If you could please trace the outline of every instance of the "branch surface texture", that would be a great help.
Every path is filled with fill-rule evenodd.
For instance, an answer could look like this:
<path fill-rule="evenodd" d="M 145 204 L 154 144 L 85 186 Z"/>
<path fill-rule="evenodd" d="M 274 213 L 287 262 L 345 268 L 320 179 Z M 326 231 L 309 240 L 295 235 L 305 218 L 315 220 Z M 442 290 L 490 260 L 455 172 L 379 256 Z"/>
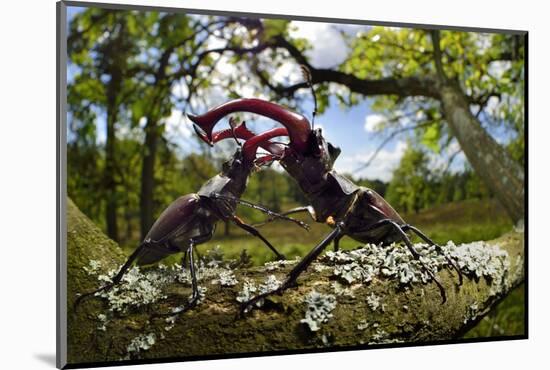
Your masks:
<path fill-rule="evenodd" d="M 201 262 L 198 270 L 201 299 L 198 306 L 178 316 L 169 315 L 186 303 L 191 293 L 190 276 L 178 266 L 154 265 L 146 269 L 132 268 L 123 279 L 123 284 L 81 303 L 76 311 L 72 311 L 72 305 L 78 294 L 94 290 L 111 279 L 125 259 L 119 247 L 109 239 L 68 200 L 68 363 L 114 361 L 128 359 L 162 358 L 305 349 L 400 343 L 445 341 L 459 337 L 475 324 L 501 299 L 524 279 L 524 246 L 523 231 L 517 230 L 492 241 L 482 241 L 459 245 L 450 242 L 443 247 L 444 252 L 456 260 L 464 275 L 464 283 L 459 287 L 457 273 L 447 266 L 445 258 L 426 245 L 416 244 L 425 264 L 434 271 L 446 289 L 447 302 L 443 304 L 437 287 L 403 245 L 384 247 L 367 245 L 351 251 L 325 252 L 298 280 L 298 285 L 281 295 L 267 298 L 243 318 L 236 318 L 241 303 L 260 293 L 277 288 L 297 260 L 272 262 L 260 267 L 247 267 L 246 259 L 227 261 L 214 250 Z"/>

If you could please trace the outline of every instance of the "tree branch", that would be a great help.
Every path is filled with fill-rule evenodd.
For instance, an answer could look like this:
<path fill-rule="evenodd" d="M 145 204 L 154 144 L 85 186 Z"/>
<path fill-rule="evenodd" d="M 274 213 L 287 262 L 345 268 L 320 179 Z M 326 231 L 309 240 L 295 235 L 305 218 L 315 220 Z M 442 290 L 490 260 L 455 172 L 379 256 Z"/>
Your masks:
<path fill-rule="evenodd" d="M 430 30 L 434 52 L 434 62 L 436 70 L 437 75 L 440 81 L 444 83 L 447 81 L 447 77 L 445 73 L 443 68 L 442 61 L 440 45 L 440 30 Z"/>
<path fill-rule="evenodd" d="M 331 69 L 316 68 L 312 66 L 304 55 L 291 43 L 282 36 L 277 36 L 274 41 L 273 46 L 286 49 L 298 64 L 302 64 L 308 67 L 311 71 L 313 84 L 317 84 L 327 82 L 332 82 L 342 84 L 346 86 L 352 91 L 366 96 L 379 95 L 396 95 L 401 97 L 412 96 L 422 96 L 438 98 L 439 94 L 436 85 L 437 81 L 434 76 L 396 78 L 385 78 L 373 80 L 369 79 L 360 79 L 354 75 Z M 282 93 L 289 96 L 299 89 L 308 87 L 307 83 L 300 83 L 284 88 L 278 88 L 276 92 Z"/>
<path fill-rule="evenodd" d="M 268 48 L 282 48 L 288 51 L 298 64 L 302 64 L 308 67 L 311 71 L 313 84 L 318 84 L 326 82 L 332 82 L 345 85 L 352 91 L 366 96 L 379 95 L 396 95 L 401 97 L 414 96 L 423 96 L 435 98 L 439 98 L 439 93 L 436 86 L 438 80 L 433 76 L 394 78 L 385 78 L 372 80 L 359 78 L 354 75 L 331 69 L 316 68 L 312 66 L 304 55 L 292 44 L 282 36 L 277 36 L 272 40 L 261 43 L 256 46 L 251 48 L 229 47 L 218 48 L 204 51 L 198 55 L 197 60 L 192 67 L 188 70 L 180 72 L 193 75 L 196 69 L 205 57 L 211 53 L 220 53 L 231 52 L 239 55 L 252 54 L 257 54 Z M 277 85 L 270 83 L 268 78 L 263 74 L 259 72 L 258 76 L 263 83 L 269 88 L 280 95 L 287 96 L 291 96 L 298 90 L 304 88 L 309 88 L 308 84 L 304 82 L 286 87 Z"/>
<path fill-rule="evenodd" d="M 132 284 L 127 281 L 109 299 L 92 298 L 83 302 L 75 313 L 70 310 L 68 324 L 68 358 L 70 364 L 134 359 L 182 357 L 283 350 L 297 350 L 347 346 L 439 341 L 457 338 L 486 314 L 508 291 L 523 282 L 523 233 L 510 233 L 481 247 L 475 243 L 456 248 L 464 253 L 458 263 L 470 263 L 482 255 L 491 257 L 478 266 L 481 275 L 495 268 L 497 272 L 492 279 L 482 276 L 477 278 L 471 273 L 465 276 L 464 284 L 458 288 L 456 275 L 448 269 L 439 271 L 438 277 L 446 289 L 448 300 L 444 305 L 434 283 L 401 285 L 398 278 L 375 274 L 370 282 L 363 283 L 359 278 L 347 284 L 345 277 L 335 275 L 335 270 L 347 264 L 331 262 L 327 256 L 321 258 L 299 277 L 298 286 L 279 296 L 269 297 L 262 307 L 254 309 L 246 318 L 236 319 L 239 306 L 238 297 L 243 294 L 244 280 L 260 287 L 271 274 L 280 281 L 292 267 L 292 262 L 260 267 L 201 268 L 199 285 L 206 289 L 201 304 L 175 319 L 155 318 L 152 314 L 168 312 L 187 301 L 191 291 L 187 275 L 179 275 L 179 281 L 160 285 L 162 294 L 156 303 L 147 303 L 137 300 L 139 290 L 132 291 Z M 124 258 L 115 243 L 110 240 L 68 200 L 68 302 L 70 308 L 77 294 L 95 289 L 100 284 L 96 274 L 103 274 L 123 263 Z M 313 291 L 334 296 L 335 307 L 325 322 L 320 322 L 320 330 L 314 331 L 303 321 L 307 307 L 304 299 Z M 170 268 L 153 267 L 150 271 L 132 272 L 132 280 L 136 288 L 158 284 L 159 276 L 170 276 Z M 233 286 L 220 286 L 221 271 L 234 275 L 238 282 Z M 153 340 L 146 347 L 133 350 L 141 335 Z M 126 310 L 118 313 L 113 311 L 113 303 L 122 304 Z M 131 300 L 120 300 L 125 290 L 134 293 Z M 144 290 L 147 298 L 155 297 L 152 290 Z"/>

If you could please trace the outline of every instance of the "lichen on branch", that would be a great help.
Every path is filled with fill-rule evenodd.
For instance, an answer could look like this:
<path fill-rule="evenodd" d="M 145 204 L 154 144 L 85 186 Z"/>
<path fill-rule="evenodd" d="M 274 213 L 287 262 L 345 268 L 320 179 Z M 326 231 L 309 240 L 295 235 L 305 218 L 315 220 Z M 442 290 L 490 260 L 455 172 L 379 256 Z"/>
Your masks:
<path fill-rule="evenodd" d="M 195 308 L 178 315 L 169 315 L 185 305 L 191 293 L 189 273 L 179 265 L 167 266 L 160 264 L 145 268 L 132 268 L 120 286 L 83 302 L 76 313 L 69 313 L 69 363 L 108 361 L 132 358 L 158 358 L 315 348 L 333 346 L 446 340 L 455 338 L 471 326 L 510 290 L 523 281 L 524 253 L 522 232 L 513 232 L 493 241 L 456 245 L 450 242 L 442 247 L 445 254 L 454 259 L 464 274 L 464 284 L 459 287 L 456 272 L 448 267 L 445 256 L 425 244 L 417 244 L 424 265 L 431 269 L 445 287 L 448 300 L 442 305 L 439 291 L 419 262 L 401 245 L 383 247 L 369 244 L 350 251 L 326 252 L 301 275 L 296 286 L 280 296 L 270 296 L 255 307 L 243 318 L 237 318 L 241 303 L 258 294 L 277 288 L 298 260 L 270 262 L 258 267 L 246 267 L 246 257 L 234 261 L 224 260 L 218 252 L 211 253 L 215 258 L 201 260 L 197 266 L 201 300 Z M 69 286 L 68 297 L 69 308 L 77 294 L 95 289 L 109 280 L 125 260 L 115 243 L 109 240 L 69 200 L 68 219 Z"/>

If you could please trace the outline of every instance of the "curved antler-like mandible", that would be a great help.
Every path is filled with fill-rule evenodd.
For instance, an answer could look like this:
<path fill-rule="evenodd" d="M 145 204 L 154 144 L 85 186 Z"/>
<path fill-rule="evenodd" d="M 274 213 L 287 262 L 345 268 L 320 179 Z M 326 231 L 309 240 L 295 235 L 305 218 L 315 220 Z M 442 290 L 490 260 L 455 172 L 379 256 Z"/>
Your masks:
<path fill-rule="evenodd" d="M 256 158 L 256 152 L 258 147 L 262 146 L 270 139 L 280 136 L 288 136 L 287 128 L 273 128 L 275 129 L 268 130 L 260 134 L 256 135 L 251 138 L 247 140 L 243 146 L 243 154 L 245 162 L 252 163 Z"/>
<path fill-rule="evenodd" d="M 306 148 L 307 143 L 311 129 L 310 124 L 307 118 L 297 113 L 291 111 L 277 104 L 259 99 L 239 99 L 228 102 L 212 109 L 205 114 L 197 116 L 187 115 L 194 124 L 195 131 L 207 143 L 212 144 L 212 131 L 216 123 L 222 118 L 230 113 L 239 112 L 249 112 L 258 114 L 272 119 L 277 121 L 287 128 L 290 139 L 290 146 L 299 152 L 303 152 Z"/>
<path fill-rule="evenodd" d="M 239 139 L 246 140 L 253 138 L 256 134 L 249 130 L 244 121 L 231 128 L 218 131 L 212 133 L 212 144 L 216 143 L 222 140 L 230 138 L 235 137 Z M 276 156 L 282 155 L 285 149 L 285 145 L 270 142 L 266 139 L 261 142 L 259 146 Z M 281 128 L 281 134 L 278 136 L 288 136 L 288 132 L 286 128 Z"/>

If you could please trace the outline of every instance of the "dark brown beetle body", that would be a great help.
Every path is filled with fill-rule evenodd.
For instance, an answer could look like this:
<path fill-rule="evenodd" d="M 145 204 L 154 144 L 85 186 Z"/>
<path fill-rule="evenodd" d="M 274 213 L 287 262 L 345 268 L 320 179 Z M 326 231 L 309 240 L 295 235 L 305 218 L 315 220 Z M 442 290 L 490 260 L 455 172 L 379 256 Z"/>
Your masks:
<path fill-rule="evenodd" d="M 316 129 L 312 134 L 311 142 L 315 143 L 313 149 L 301 156 L 291 152 L 279 161 L 289 175 L 295 179 L 311 205 L 310 214 L 315 221 L 328 224 L 332 226 L 341 223 L 346 224 L 346 235 L 362 243 L 370 243 L 387 245 L 401 240 L 401 236 L 393 231 L 393 227 L 389 225 L 365 232 L 365 225 L 371 225 L 383 219 L 390 219 L 402 226 L 406 225 L 405 221 L 386 200 L 373 190 L 362 186 L 358 186 L 332 169 L 332 165 L 340 153 L 340 149 L 326 142 L 322 136 L 321 129 Z M 334 240 L 337 244 L 338 237 Z"/>

